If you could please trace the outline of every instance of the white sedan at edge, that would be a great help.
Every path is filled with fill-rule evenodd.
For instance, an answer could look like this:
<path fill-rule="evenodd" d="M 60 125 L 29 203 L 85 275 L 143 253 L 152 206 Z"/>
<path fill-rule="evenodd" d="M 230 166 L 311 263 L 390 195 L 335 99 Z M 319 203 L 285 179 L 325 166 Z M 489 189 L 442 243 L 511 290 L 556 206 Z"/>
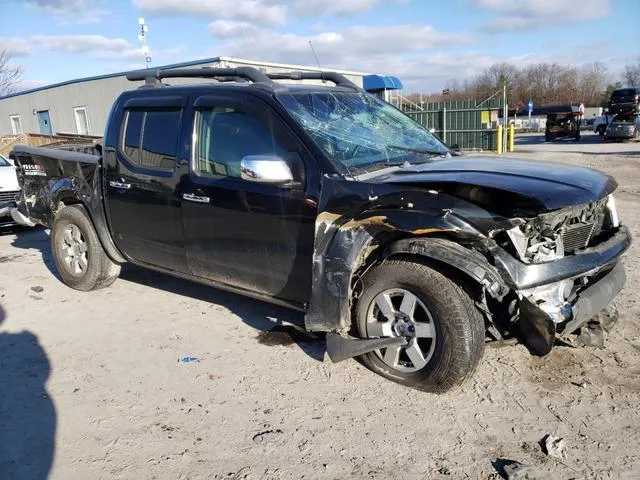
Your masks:
<path fill-rule="evenodd" d="M 16 169 L 12 163 L 7 158 L 0 154 L 0 226 L 15 223 L 10 212 L 15 205 L 20 193 L 20 187 L 18 181 Z"/>

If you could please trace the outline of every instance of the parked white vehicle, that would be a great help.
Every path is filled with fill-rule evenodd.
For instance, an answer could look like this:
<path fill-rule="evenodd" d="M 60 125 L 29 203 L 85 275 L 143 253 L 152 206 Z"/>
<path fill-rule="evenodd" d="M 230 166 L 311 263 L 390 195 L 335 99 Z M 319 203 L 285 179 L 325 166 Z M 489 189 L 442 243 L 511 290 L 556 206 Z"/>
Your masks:
<path fill-rule="evenodd" d="M 593 124 L 593 131 L 598 134 L 602 137 L 605 135 L 607 127 L 611 122 L 614 116 L 610 114 L 605 113 L 605 114 L 598 116 L 595 120 Z"/>
<path fill-rule="evenodd" d="M 19 196 L 20 191 L 20 187 L 18 182 L 16 169 L 13 164 L 5 157 L 0 154 L 0 225 L 14 222 L 10 212 L 15 206 L 15 203 Z"/>

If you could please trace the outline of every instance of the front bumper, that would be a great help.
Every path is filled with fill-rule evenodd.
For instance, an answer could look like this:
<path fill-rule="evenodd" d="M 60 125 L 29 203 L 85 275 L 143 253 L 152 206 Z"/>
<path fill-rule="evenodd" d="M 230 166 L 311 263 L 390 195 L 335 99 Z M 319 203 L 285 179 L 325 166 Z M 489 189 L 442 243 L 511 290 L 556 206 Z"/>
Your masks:
<path fill-rule="evenodd" d="M 619 293 L 626 282 L 626 275 L 623 264 L 620 262 L 610 271 L 601 278 L 583 290 L 578 293 L 578 297 L 572 306 L 572 319 L 562 326 L 562 333 L 567 334 L 573 333 L 591 319 L 602 310 L 606 308 Z"/>
<path fill-rule="evenodd" d="M 495 262 L 505 281 L 519 293 L 520 300 L 519 304 L 520 310 L 518 325 L 524 342 L 534 354 L 545 355 L 551 351 L 557 333 L 565 335 L 573 333 L 607 307 L 622 289 L 626 281 L 626 276 L 620 257 L 630 246 L 632 239 L 627 227 L 621 226 L 609 239 L 594 247 L 583 250 L 573 255 L 549 262 L 536 264 L 525 264 L 503 251 L 494 252 Z M 586 285 L 580 287 L 568 298 L 562 294 L 566 285 L 570 288 L 581 285 L 576 279 L 586 278 Z"/>
<path fill-rule="evenodd" d="M 611 270 L 582 290 L 578 291 L 577 297 L 570 306 L 565 323 L 556 323 L 552 317 L 541 308 L 526 298 L 520 300 L 520 317 L 518 323 L 523 343 L 529 348 L 532 353 L 543 356 L 549 353 L 553 347 L 556 334 L 567 335 L 573 333 L 595 317 L 609 305 L 622 289 L 626 281 L 626 275 L 622 263 L 617 263 Z"/>
<path fill-rule="evenodd" d="M 631 245 L 632 237 L 627 227 L 622 225 L 609 239 L 594 247 L 588 248 L 569 256 L 549 262 L 532 264 L 525 264 L 501 248 L 495 246 L 491 252 L 494 258 L 495 264 L 506 284 L 514 290 L 524 290 L 533 288 L 567 279 L 575 278 L 583 276 L 592 276 L 616 263 L 619 258 Z"/>

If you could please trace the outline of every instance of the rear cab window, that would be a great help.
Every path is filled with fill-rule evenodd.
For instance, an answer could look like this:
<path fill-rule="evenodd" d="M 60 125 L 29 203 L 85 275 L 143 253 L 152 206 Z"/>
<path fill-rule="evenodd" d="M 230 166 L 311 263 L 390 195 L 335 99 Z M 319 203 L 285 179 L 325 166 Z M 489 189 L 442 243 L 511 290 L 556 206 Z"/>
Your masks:
<path fill-rule="evenodd" d="M 176 162 L 180 129 L 180 123 L 182 115 L 182 109 L 176 108 L 138 108 L 134 109 L 125 109 L 124 119 L 120 137 L 120 149 L 125 159 L 135 167 L 161 171 L 170 171 L 174 169 Z"/>

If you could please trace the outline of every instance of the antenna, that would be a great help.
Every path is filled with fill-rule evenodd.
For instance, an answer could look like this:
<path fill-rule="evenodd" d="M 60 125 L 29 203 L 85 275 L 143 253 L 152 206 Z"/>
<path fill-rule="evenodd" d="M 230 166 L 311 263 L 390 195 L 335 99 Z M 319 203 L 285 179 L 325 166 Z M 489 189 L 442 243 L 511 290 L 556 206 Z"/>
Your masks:
<path fill-rule="evenodd" d="M 320 64 L 314 48 L 312 44 L 311 40 L 309 40 L 309 44 L 316 62 L 320 71 L 321 77 L 323 84 L 326 84 L 326 81 L 324 77 L 322 68 Z"/>
<path fill-rule="evenodd" d="M 146 64 L 146 68 L 148 68 L 151 61 L 150 50 L 146 40 L 146 35 L 149 29 L 148 28 L 143 17 L 138 18 L 138 23 L 140 27 L 140 33 L 138 36 L 138 40 L 140 40 L 142 44 L 141 51 L 144 56 Z"/>

